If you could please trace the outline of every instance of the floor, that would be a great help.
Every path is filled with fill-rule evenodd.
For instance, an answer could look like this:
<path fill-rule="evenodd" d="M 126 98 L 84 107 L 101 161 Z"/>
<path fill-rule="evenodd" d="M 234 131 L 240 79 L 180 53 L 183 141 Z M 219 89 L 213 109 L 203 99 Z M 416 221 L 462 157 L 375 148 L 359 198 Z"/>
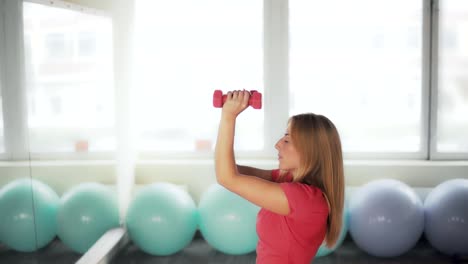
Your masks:
<path fill-rule="evenodd" d="M 55 238 L 48 246 L 37 251 L 32 253 L 24 253 L 15 251 L 8 248 L 3 245 L 0 245 L 0 263 L 11 264 L 44 264 L 48 263 L 61 264 L 75 263 L 81 256 L 81 254 L 75 253 L 69 249 L 59 240 Z"/>
<path fill-rule="evenodd" d="M 255 253 L 237 256 L 228 255 L 218 252 L 205 242 L 202 238 L 197 236 L 190 245 L 181 251 L 171 256 L 165 257 L 158 257 L 147 254 L 140 250 L 135 245 L 130 244 L 123 248 L 110 263 L 117 264 L 145 264 L 149 263 L 176 264 L 188 263 L 193 264 L 212 264 L 216 263 L 243 264 L 251 264 L 255 263 Z M 445 263 L 468 263 L 468 258 L 452 258 L 439 253 L 431 247 L 425 240 L 421 240 L 412 250 L 401 256 L 396 258 L 378 258 L 370 256 L 361 250 L 348 238 L 343 243 L 339 249 L 332 254 L 315 260 L 313 264 L 337 264 L 342 263 L 351 264 L 355 263 L 364 264 L 403 264 L 426 263 L 434 264 Z M 80 258 L 80 254 L 75 253 L 70 250 L 58 240 L 55 240 L 46 247 L 34 253 L 19 253 L 0 245 L 0 263 L 30 264 L 49 263 L 74 263 Z"/>
<path fill-rule="evenodd" d="M 124 263 L 139 264 L 156 263 L 173 264 L 192 263 L 196 264 L 200 263 L 209 264 L 219 263 L 242 264 L 251 264 L 255 263 L 255 252 L 246 255 L 238 256 L 225 255 L 215 250 L 200 238 L 194 240 L 190 245 L 180 252 L 169 257 L 158 257 L 149 255 L 139 250 L 133 244 L 128 246 L 121 251 L 114 260 L 113 263 L 118 264 L 126 264 Z M 340 248 L 330 255 L 316 259 L 313 264 L 333 264 L 344 263 L 351 264 L 355 263 L 364 264 L 370 263 L 381 264 L 401 264 L 428 263 L 432 264 L 447 263 L 468 263 L 468 259 L 463 262 L 458 261 L 444 255 L 440 254 L 428 245 L 427 241 L 422 240 L 409 252 L 397 258 L 392 258 L 386 259 L 373 257 L 368 255 L 358 248 L 351 239 L 346 239 Z"/>

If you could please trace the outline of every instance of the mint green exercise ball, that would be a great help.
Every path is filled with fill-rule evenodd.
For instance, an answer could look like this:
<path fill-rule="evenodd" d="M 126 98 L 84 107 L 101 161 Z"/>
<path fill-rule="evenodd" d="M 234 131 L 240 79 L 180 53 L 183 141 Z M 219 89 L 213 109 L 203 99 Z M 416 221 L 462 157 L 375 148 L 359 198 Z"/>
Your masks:
<path fill-rule="evenodd" d="M 0 240 L 9 247 L 15 250 L 23 252 L 32 252 L 45 246 L 56 236 L 56 217 L 59 204 L 59 195 L 47 185 L 37 180 L 25 178 L 8 183 L 0 191 Z"/>
<path fill-rule="evenodd" d="M 151 255 L 164 256 L 173 254 L 181 250 L 191 243 L 197 229 L 197 209 L 195 203 L 190 195 L 179 186 L 169 183 L 155 183 L 142 188 L 137 192 L 129 207 L 126 218 L 126 224 L 131 240 L 143 251 Z"/>
<path fill-rule="evenodd" d="M 115 192 L 105 185 L 97 183 L 84 183 L 74 187 L 69 190 L 62 196 L 57 218 L 58 224 L 58 236 L 64 244 L 77 253 L 84 253 L 104 234 L 109 230 L 113 228 L 119 227 L 119 212 Z"/>
<path fill-rule="evenodd" d="M 322 244 L 319 248 L 316 254 L 315 258 L 326 256 L 330 254 L 335 251 L 335 250 L 341 246 L 347 234 L 349 227 L 349 212 L 346 206 L 343 212 L 343 217 L 341 229 L 338 239 L 336 243 L 332 248 L 328 248 L 325 244 Z"/>
<path fill-rule="evenodd" d="M 258 236 L 256 232 L 256 219 L 260 208 L 236 194 L 231 192 L 218 184 L 215 184 L 206 190 L 202 195 L 199 205 L 199 228 L 206 242 L 216 249 L 224 253 L 235 255 L 247 254 L 255 250 L 258 240 Z"/>

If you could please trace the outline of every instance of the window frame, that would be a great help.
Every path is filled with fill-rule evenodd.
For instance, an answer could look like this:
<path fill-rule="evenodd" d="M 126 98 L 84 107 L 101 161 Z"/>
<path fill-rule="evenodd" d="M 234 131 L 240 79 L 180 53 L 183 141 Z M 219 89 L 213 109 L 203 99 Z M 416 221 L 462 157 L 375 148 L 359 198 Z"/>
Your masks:
<path fill-rule="evenodd" d="M 5 144 L 5 153 L 0 154 L 0 160 L 48 160 L 53 159 L 70 160 L 75 159 L 82 160 L 113 159 L 122 148 L 131 149 L 132 135 L 130 117 L 128 113 L 131 106 L 129 95 L 131 80 L 131 69 L 129 65 L 122 66 L 122 62 L 131 62 L 131 43 L 127 37 L 132 34 L 131 21 L 134 7 L 119 11 L 121 16 L 101 10 L 94 9 L 58 0 L 49 1 L 41 0 L 6 1 L 0 0 L 0 5 L 5 12 L 0 12 L 0 86 L 2 90 Z M 69 9 L 90 14 L 111 17 L 114 25 L 114 79 L 116 108 L 117 148 L 114 152 L 60 153 L 29 153 L 26 101 L 26 89 L 24 81 L 24 61 L 22 7 L 24 2 L 28 2 Z M 238 152 L 239 157 L 245 159 L 271 159 L 277 156 L 274 145 L 284 131 L 289 115 L 289 29 L 289 0 L 263 0 L 263 22 L 264 54 L 263 58 L 264 86 L 269 88 L 264 90 L 264 147 L 262 151 Z M 344 152 L 344 158 L 352 160 L 427 160 L 431 161 L 444 160 L 468 160 L 468 152 L 441 153 L 436 150 L 437 138 L 437 112 L 438 100 L 437 95 L 438 83 L 439 0 L 422 0 L 423 7 L 422 26 L 422 82 L 421 93 L 422 99 L 421 108 L 421 151 L 413 153 L 402 152 L 362 153 Z M 139 159 L 145 160 L 162 159 L 209 159 L 214 154 L 210 151 L 205 153 L 173 152 L 139 152 Z M 125 50 L 124 54 L 119 54 L 116 50 Z M 122 15 L 130 15 L 125 19 Z"/>
<path fill-rule="evenodd" d="M 439 21 L 440 7 L 440 0 L 433 0 L 430 2 L 431 6 L 431 20 L 430 20 L 432 32 L 432 38 L 430 39 L 431 47 L 431 67 L 430 81 L 431 85 L 430 94 L 430 109 L 427 111 L 430 112 L 430 124 L 429 131 L 430 135 L 429 144 L 430 148 L 429 153 L 429 160 L 437 161 L 438 160 L 468 160 L 468 152 L 443 152 L 437 151 L 437 138 L 438 116 L 438 102 L 439 70 L 438 66 L 439 52 L 439 40 L 440 42 L 439 33 L 440 25 Z"/>
<path fill-rule="evenodd" d="M 5 152 L 2 156 L 8 160 L 24 160 L 29 158 L 27 134 L 26 135 L 27 128 L 23 127 L 26 125 L 26 99 L 24 83 L 23 79 L 24 73 L 23 35 L 22 12 L 22 1 L 3 1 L 3 9 L 9 12 L 2 12 L 3 30 L 1 38 L 5 41 L 2 44 L 3 56 L 1 68 L 2 70 L 2 90 L 4 126 Z"/>
<path fill-rule="evenodd" d="M 5 149 L 5 153 L 0 155 L 0 159 L 13 161 L 22 160 L 102 160 L 113 159 L 115 155 L 114 152 L 88 152 L 84 153 L 64 152 L 29 152 L 29 135 L 27 121 L 27 96 L 25 80 L 24 45 L 23 14 L 23 6 L 24 2 L 39 4 L 55 8 L 61 8 L 83 13 L 112 18 L 112 15 L 108 12 L 58 0 L 25 0 L 21 1 L 4 1 L 4 9 L 9 11 L 3 13 L 5 19 L 0 19 L 3 23 L 4 32 L 0 32 L 4 34 L 4 38 L 0 34 L 0 39 L 4 39 L 4 45 L 5 60 L 0 60 L 0 69 L 5 69 L 2 88 L 2 92 L 3 98 L 8 98 L 3 101 L 4 108 L 3 111 L 4 117 Z"/>

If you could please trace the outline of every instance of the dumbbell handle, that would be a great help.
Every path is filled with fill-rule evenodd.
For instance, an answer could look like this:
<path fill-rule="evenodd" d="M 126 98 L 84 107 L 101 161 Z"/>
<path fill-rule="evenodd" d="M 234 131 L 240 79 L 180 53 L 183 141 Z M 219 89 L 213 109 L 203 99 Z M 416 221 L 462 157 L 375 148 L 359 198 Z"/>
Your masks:
<path fill-rule="evenodd" d="M 255 90 L 251 90 L 250 92 L 250 96 L 248 104 L 254 108 L 255 109 L 261 109 L 262 107 L 262 94 Z M 223 95 L 222 91 L 220 90 L 215 90 L 213 96 L 213 106 L 217 108 L 221 108 L 225 102 L 227 98 L 227 95 Z"/>

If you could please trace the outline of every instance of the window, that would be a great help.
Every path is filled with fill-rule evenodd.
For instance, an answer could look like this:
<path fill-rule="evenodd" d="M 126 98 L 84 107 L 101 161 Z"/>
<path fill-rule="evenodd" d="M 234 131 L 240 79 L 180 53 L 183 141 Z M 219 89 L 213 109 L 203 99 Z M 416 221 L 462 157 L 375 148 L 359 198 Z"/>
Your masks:
<path fill-rule="evenodd" d="M 257 90 L 263 93 L 262 1 L 242 0 L 235 1 L 227 0 L 176 0 L 170 1 L 138 0 L 135 9 L 135 84 L 132 93 L 136 103 L 133 115 L 138 128 L 139 149 L 143 151 L 162 152 L 197 153 L 211 151 L 214 147 L 221 110 L 213 107 L 211 98 L 214 90 L 219 89 L 225 91 L 237 89 Z M 249 109 L 248 118 L 240 118 L 236 132 L 237 136 L 236 150 L 258 151 L 263 149 L 263 112 Z"/>
<path fill-rule="evenodd" d="M 73 152 L 106 152 L 115 150 L 116 146 L 115 137 L 115 121 L 112 50 L 112 22 L 110 18 L 67 9 L 54 7 L 35 3 L 25 2 L 23 6 L 25 50 L 26 81 L 28 113 L 28 120 L 30 151 L 36 153 Z"/>
<path fill-rule="evenodd" d="M 325 115 L 333 121 L 340 131 L 344 151 L 354 153 L 406 153 L 418 153 L 422 151 L 422 116 L 421 112 L 422 86 L 422 1 L 389 0 L 385 1 L 362 0 L 354 1 L 308 1 L 290 0 L 290 115 L 302 112 L 312 112 Z"/>
<path fill-rule="evenodd" d="M 96 44 L 97 40 L 97 36 L 95 32 L 79 32 L 78 35 L 78 52 L 79 56 L 83 56 L 83 57 L 96 55 L 97 48 Z"/>
<path fill-rule="evenodd" d="M 67 36 L 63 33 L 50 33 L 45 36 L 45 41 L 44 46 L 46 49 L 47 58 L 52 59 L 56 58 L 59 59 L 63 59 L 68 58 L 69 60 L 72 55 L 72 41 L 66 38 Z"/>
<path fill-rule="evenodd" d="M 463 0 L 440 1 L 440 15 L 439 19 L 440 23 L 439 37 L 438 75 L 438 92 L 437 96 L 438 100 L 437 109 L 437 134 L 436 151 L 442 153 L 468 153 L 468 38 L 466 32 L 468 32 L 468 2 Z"/>
<path fill-rule="evenodd" d="M 48 157 L 49 153 L 72 153 L 71 158 L 80 157 L 76 152 L 104 152 L 110 155 L 116 148 L 116 113 L 126 113 L 119 124 L 132 123 L 118 136 L 136 139 L 139 152 L 160 157 L 209 157 L 214 149 L 221 109 L 213 108 L 211 98 L 215 90 L 247 89 L 262 92 L 264 109 L 260 110 L 247 109 L 248 113 L 240 116 L 236 131 L 235 148 L 241 158 L 274 158 L 274 142 L 285 132 L 287 116 L 303 112 L 313 112 L 330 117 L 340 130 L 346 158 L 425 159 L 468 159 L 468 40 L 465 33 L 468 29 L 468 3 L 464 0 L 432 0 L 416 1 L 394 0 L 321 1 L 207 0 L 138 0 L 130 3 L 135 21 L 117 20 L 116 25 L 134 25 L 133 50 L 117 59 L 126 63 L 128 54 L 133 53 L 130 70 L 117 68 L 125 83 L 116 106 L 114 95 L 112 19 L 108 16 L 71 7 L 69 2 L 33 0 L 23 3 L 23 16 L 20 15 L 22 2 L 0 1 L 5 12 L 0 12 L 0 112 L 0 156 L 18 160 L 26 158 L 30 149 L 34 157 Z M 134 81 L 128 91 L 126 80 Z"/>

